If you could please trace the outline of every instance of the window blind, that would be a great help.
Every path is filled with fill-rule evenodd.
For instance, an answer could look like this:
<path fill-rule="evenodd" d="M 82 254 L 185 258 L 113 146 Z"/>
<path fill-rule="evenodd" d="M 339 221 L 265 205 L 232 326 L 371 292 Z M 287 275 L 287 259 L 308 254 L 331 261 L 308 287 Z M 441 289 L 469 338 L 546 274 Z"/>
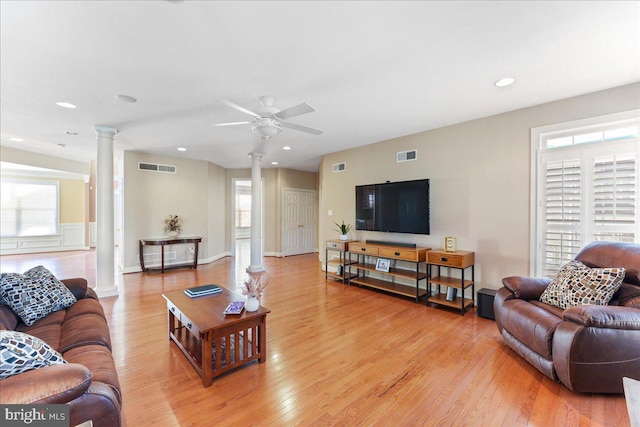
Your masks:
<path fill-rule="evenodd" d="M 4 237 L 35 236 L 56 235 L 58 231 L 58 198 L 59 186 L 57 181 L 33 181 L 9 179 L 3 179 L 1 185 L 1 196 L 0 235 Z"/>

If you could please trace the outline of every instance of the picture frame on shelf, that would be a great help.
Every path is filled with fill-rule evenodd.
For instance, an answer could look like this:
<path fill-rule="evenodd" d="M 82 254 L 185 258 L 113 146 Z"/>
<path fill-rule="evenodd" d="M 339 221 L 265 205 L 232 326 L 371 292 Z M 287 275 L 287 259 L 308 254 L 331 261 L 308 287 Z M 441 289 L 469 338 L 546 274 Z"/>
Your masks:
<path fill-rule="evenodd" d="M 444 240 L 444 250 L 447 252 L 456 252 L 456 238 L 454 237 L 445 237 Z"/>
<path fill-rule="evenodd" d="M 376 264 L 376 270 L 379 271 L 385 272 L 389 272 L 390 266 L 390 259 L 378 258 Z"/>

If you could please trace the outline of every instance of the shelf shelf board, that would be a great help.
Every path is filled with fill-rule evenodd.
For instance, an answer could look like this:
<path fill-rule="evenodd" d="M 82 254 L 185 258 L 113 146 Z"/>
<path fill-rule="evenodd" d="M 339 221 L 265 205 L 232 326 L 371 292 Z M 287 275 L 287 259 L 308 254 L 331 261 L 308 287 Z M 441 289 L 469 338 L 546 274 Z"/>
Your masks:
<path fill-rule="evenodd" d="M 432 296 L 428 298 L 428 302 L 442 305 L 457 309 L 465 308 L 465 309 L 473 305 L 474 301 L 472 299 L 456 297 L 454 300 L 450 301 L 446 300 L 446 294 L 439 293 Z"/>
<path fill-rule="evenodd" d="M 442 276 L 437 276 L 427 280 L 433 284 L 442 285 L 455 288 L 460 289 L 464 288 L 465 289 L 473 285 L 473 281 L 469 280 L 464 280 L 464 286 L 462 286 L 461 279 L 457 278 Z"/>
<path fill-rule="evenodd" d="M 411 270 L 407 270 L 394 268 L 390 268 L 388 272 L 381 271 L 376 269 L 376 265 L 369 263 L 354 263 L 350 265 L 352 270 L 356 268 L 361 270 L 374 271 L 381 274 L 387 274 L 410 279 L 415 280 L 416 278 L 416 272 Z M 416 279 L 420 280 L 427 278 L 427 274 L 423 272 L 419 272 Z"/>
<path fill-rule="evenodd" d="M 416 287 L 391 282 L 379 279 L 368 277 L 351 278 L 351 283 L 353 283 L 368 287 L 377 289 L 414 298 L 416 297 Z M 421 297 L 427 294 L 426 290 L 420 288 L 418 296 Z"/>
<path fill-rule="evenodd" d="M 355 260 L 351 260 L 347 259 L 342 260 L 342 261 L 338 259 L 334 259 L 326 261 L 327 264 L 334 265 L 346 265 L 355 264 L 356 262 Z"/>
<path fill-rule="evenodd" d="M 348 279 L 356 277 L 356 275 L 352 273 L 350 276 L 348 273 L 344 275 L 344 276 L 329 272 L 327 273 L 327 277 L 342 281 L 344 279 Z"/>

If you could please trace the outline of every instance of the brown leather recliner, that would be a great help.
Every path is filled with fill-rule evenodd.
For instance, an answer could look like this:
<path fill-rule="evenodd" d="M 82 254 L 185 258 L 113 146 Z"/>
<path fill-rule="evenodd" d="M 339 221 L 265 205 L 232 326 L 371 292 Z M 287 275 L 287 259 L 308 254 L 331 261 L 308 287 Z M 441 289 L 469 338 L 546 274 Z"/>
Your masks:
<path fill-rule="evenodd" d="M 0 380 L 0 404 L 69 404 L 70 425 L 77 425 L 91 419 L 94 427 L 117 427 L 121 425 L 121 407 L 122 403 L 121 390 L 111 350 L 111 343 L 109 327 L 102 307 L 95 292 L 87 286 L 86 279 L 78 278 L 61 280 L 71 291 L 78 301 L 66 309 L 56 311 L 28 326 L 5 304 L 0 303 L 0 329 L 20 331 L 39 338 L 59 352 L 68 363 L 43 367 L 25 372 Z"/>
<path fill-rule="evenodd" d="M 498 291 L 494 300 L 494 310 L 497 326 L 508 346 L 548 377 L 563 384 L 572 391 L 599 393 L 623 393 L 623 376 L 640 380 L 640 245 L 614 242 L 593 242 L 582 249 L 575 259 L 592 268 L 601 267 L 624 267 L 626 271 L 624 282 L 607 305 L 583 305 L 569 308 L 565 310 L 540 302 L 539 298 L 552 279 L 546 279 L 515 276 L 503 279 L 503 287 Z"/>

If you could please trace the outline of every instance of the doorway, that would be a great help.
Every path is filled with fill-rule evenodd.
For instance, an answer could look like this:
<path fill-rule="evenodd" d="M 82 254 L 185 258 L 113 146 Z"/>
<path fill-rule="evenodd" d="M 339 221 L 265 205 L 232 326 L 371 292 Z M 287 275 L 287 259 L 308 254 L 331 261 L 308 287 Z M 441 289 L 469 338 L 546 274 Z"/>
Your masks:
<path fill-rule="evenodd" d="M 234 198 L 233 202 L 234 209 L 232 223 L 232 230 L 234 253 L 238 265 L 250 265 L 251 219 L 251 208 L 252 204 L 251 195 L 251 180 L 247 179 L 235 179 L 233 182 L 233 190 Z"/>

